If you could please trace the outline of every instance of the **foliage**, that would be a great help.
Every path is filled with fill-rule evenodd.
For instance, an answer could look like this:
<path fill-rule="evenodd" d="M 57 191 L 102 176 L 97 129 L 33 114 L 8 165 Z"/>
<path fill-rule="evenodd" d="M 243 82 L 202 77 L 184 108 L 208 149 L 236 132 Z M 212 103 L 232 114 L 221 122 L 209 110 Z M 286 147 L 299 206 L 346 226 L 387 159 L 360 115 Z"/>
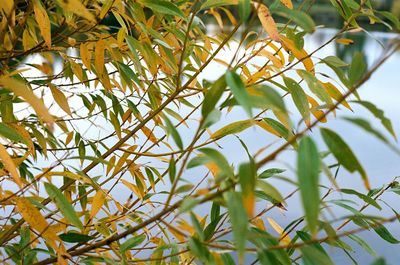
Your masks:
<path fill-rule="evenodd" d="M 371 187 L 367 173 L 346 139 L 331 128 L 321 127 L 320 132 L 327 147 L 317 146 L 314 139 L 321 123 L 329 123 L 337 113 L 348 112 L 357 104 L 370 111 L 391 135 L 397 138 L 391 123 L 375 103 L 362 100 L 357 91 L 399 46 L 398 40 L 387 43 L 386 52 L 373 66 L 368 66 L 362 53 L 355 53 L 349 64 L 334 55 L 319 59 L 315 54 L 329 44 L 348 45 L 353 43 L 351 35 L 364 30 L 360 21 L 368 20 L 372 24 L 383 24 L 391 30 L 398 30 L 400 23 L 390 12 L 375 10 L 369 0 L 330 1 L 344 21 L 342 28 L 320 47 L 310 51 L 304 38 L 316 30 L 315 21 L 307 14 L 314 1 L 303 1 L 299 4 L 286 0 L 277 1 L 223 0 L 84 0 L 5 0 L 0 7 L 0 90 L 1 230 L 0 235 L 1 263 L 30 264 L 70 263 L 89 264 L 187 264 L 200 262 L 207 264 L 259 263 L 264 264 L 297 264 L 300 258 L 304 264 L 332 264 L 327 247 L 341 248 L 355 263 L 350 239 L 374 256 L 378 254 L 356 233 L 371 229 L 390 244 L 399 242 L 384 225 L 398 218 L 397 212 L 394 216 L 363 214 L 366 208 L 374 207 L 378 210 L 388 207 L 380 198 L 387 191 L 400 192 L 396 180 L 382 187 Z M 284 228 L 270 215 L 273 209 L 286 210 L 288 198 L 298 192 L 305 213 Z M 297 153 L 297 177 L 291 178 L 286 173 L 289 168 L 276 168 L 271 165 L 279 155 L 290 149 Z M 346 118 L 351 122 L 397 150 L 388 137 L 362 118 Z M 364 186 L 356 190 L 340 187 L 336 181 L 339 170 L 346 178 L 356 171 Z M 211 81 L 201 75 L 214 64 L 219 64 L 225 71 Z M 266 138 L 242 139 L 236 136 L 250 128 L 262 131 Z M 245 159 L 238 163 L 219 146 L 226 142 L 236 146 L 234 155 Z M 336 207 L 345 207 L 351 214 L 337 218 L 329 214 Z M 282 194 L 276 178 L 295 190 L 289 194 Z M 210 32 L 205 24 L 213 21 L 222 28 L 216 33 Z M 259 149 L 255 151 L 247 147 L 249 140 L 257 140 Z M 222 51 L 230 51 L 230 58 L 221 58 Z M 384 264 L 384 259 L 377 259 L 376 264 Z M 266 220 L 274 231 L 266 229 Z"/>

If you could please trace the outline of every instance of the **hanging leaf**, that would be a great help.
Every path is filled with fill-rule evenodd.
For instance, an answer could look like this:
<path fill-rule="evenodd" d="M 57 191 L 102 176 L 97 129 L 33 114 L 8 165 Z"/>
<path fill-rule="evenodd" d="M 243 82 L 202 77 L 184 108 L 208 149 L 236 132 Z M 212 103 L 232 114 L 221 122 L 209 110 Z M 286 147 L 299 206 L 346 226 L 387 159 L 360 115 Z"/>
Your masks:
<path fill-rule="evenodd" d="M 1 162 L 2 162 L 4 167 L 9 173 L 13 179 L 16 184 L 20 187 L 24 186 L 23 185 L 22 179 L 21 179 L 19 174 L 13 161 L 9 155 L 7 151 L 1 143 L 0 145 L 0 156 Z"/>
<path fill-rule="evenodd" d="M 245 22 L 250 14 L 251 8 L 251 1 L 249 0 L 238 0 L 238 8 L 240 20 L 243 22 Z"/>
<path fill-rule="evenodd" d="M 349 172 L 353 173 L 354 171 L 358 171 L 362 177 L 364 182 L 365 187 L 369 190 L 370 188 L 368 178 L 365 171 L 357 159 L 348 145 L 344 142 L 340 136 L 331 130 L 326 128 L 321 128 L 321 133 L 324 141 L 328 147 L 339 163 L 345 167 Z"/>
<path fill-rule="evenodd" d="M 34 0 L 33 3 L 33 7 L 37 23 L 38 23 L 40 31 L 46 44 L 50 49 L 51 46 L 51 27 L 50 20 L 46 11 L 41 2 L 41 0 Z"/>
<path fill-rule="evenodd" d="M 104 191 L 99 189 L 93 198 L 91 211 L 90 213 L 90 217 L 93 218 L 100 210 L 106 201 L 106 195 Z"/>
<path fill-rule="evenodd" d="M 169 1 L 157 0 L 141 0 L 140 2 L 149 8 L 156 12 L 164 14 L 176 16 L 181 18 L 185 20 L 186 18 L 182 11 L 173 3 Z"/>
<path fill-rule="evenodd" d="M 358 52 L 356 52 L 353 57 L 349 70 L 349 77 L 350 85 L 354 85 L 362 78 L 365 73 L 367 69 L 367 65 L 365 61 L 364 56 L 362 53 Z"/>
<path fill-rule="evenodd" d="M 217 103 L 221 97 L 226 87 L 226 81 L 225 76 L 221 76 L 220 78 L 215 81 L 211 87 L 207 92 L 204 98 L 204 100 L 202 106 L 202 114 L 203 118 L 206 118 L 210 112 L 214 109 Z"/>
<path fill-rule="evenodd" d="M 76 214 L 76 213 L 73 207 L 68 201 L 62 193 L 57 187 L 50 183 L 44 183 L 44 186 L 49 196 L 55 203 L 60 211 L 69 222 L 77 227 L 81 229 L 83 229 L 83 225 L 82 223 Z"/>
<path fill-rule="evenodd" d="M 308 55 L 304 49 L 298 49 L 293 41 L 287 38 L 287 37 L 282 36 L 281 35 L 280 40 L 285 48 L 287 50 L 291 52 L 299 61 L 303 63 L 304 66 L 307 71 L 314 74 L 315 73 L 314 64 L 310 56 L 311 55 Z"/>
<path fill-rule="evenodd" d="M 173 139 L 175 143 L 181 151 L 182 149 L 183 151 L 183 143 L 179 133 L 176 128 L 168 118 L 169 117 L 164 116 L 164 120 L 166 124 L 168 132 L 169 132 Z"/>
<path fill-rule="evenodd" d="M 275 41 L 280 41 L 281 37 L 277 29 L 276 23 L 275 22 L 268 8 L 268 7 L 263 4 L 259 3 L 254 3 L 255 8 L 257 12 L 258 17 L 264 29 L 268 34 L 271 39 Z"/>
<path fill-rule="evenodd" d="M 50 89 L 53 96 L 53 97 L 62 110 L 64 110 L 67 114 L 72 115 L 72 113 L 67 99 L 63 93 L 52 84 L 49 84 Z"/>
<path fill-rule="evenodd" d="M 297 167 L 298 181 L 304 212 L 305 210 L 305 218 L 307 222 L 309 229 L 314 236 L 318 230 L 318 218 L 320 210 L 319 174 L 320 166 L 320 160 L 318 151 L 316 146 L 312 139 L 306 136 L 301 139 L 299 146 L 297 162 Z"/>
<path fill-rule="evenodd" d="M 120 249 L 121 253 L 123 253 L 126 251 L 139 245 L 146 239 L 146 235 L 144 234 L 141 235 L 132 237 L 133 238 L 130 238 L 123 243 L 121 244 Z"/>
<path fill-rule="evenodd" d="M 288 90 L 289 91 L 296 106 L 302 116 L 304 120 L 307 125 L 309 124 L 310 116 L 309 105 L 306 94 L 299 84 L 294 80 L 290 78 L 286 77 L 284 77 L 284 82 Z"/>
<path fill-rule="evenodd" d="M 213 133 L 210 137 L 213 139 L 218 139 L 226 136 L 232 134 L 236 134 L 241 132 L 246 129 L 250 127 L 254 124 L 254 121 L 249 119 L 250 120 L 245 120 L 234 122 L 228 125 L 227 125 Z"/>
<path fill-rule="evenodd" d="M 238 103 L 242 106 L 250 117 L 252 116 L 251 104 L 250 97 L 243 82 L 238 74 L 233 71 L 227 71 L 225 75 L 226 79 L 226 82 L 233 94 Z"/>
<path fill-rule="evenodd" d="M 303 29 L 306 33 L 311 33 L 315 31 L 315 24 L 311 17 L 306 13 L 300 10 L 296 9 L 292 9 L 287 7 L 283 5 L 278 2 L 274 2 L 276 3 L 270 7 L 270 11 L 274 14 L 287 18 L 294 22 Z"/>
<path fill-rule="evenodd" d="M 33 93 L 27 86 L 27 85 L 22 82 L 10 77 L 2 76 L 4 77 L 0 77 L 0 86 L 2 86 L 8 89 L 13 92 L 18 96 L 21 97 L 28 103 L 33 107 L 36 112 L 43 120 L 44 121 L 50 124 L 52 124 L 54 121 L 53 117 L 49 114 L 48 110 L 40 99 L 36 97 Z"/>

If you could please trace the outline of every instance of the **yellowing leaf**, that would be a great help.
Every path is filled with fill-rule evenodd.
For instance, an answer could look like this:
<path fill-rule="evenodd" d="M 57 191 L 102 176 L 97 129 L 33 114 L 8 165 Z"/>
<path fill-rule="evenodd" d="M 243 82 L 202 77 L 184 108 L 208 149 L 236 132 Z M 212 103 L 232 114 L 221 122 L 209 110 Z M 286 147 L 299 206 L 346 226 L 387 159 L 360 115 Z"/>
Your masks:
<path fill-rule="evenodd" d="M 93 218 L 99 211 L 104 204 L 105 203 L 106 195 L 104 191 L 102 190 L 97 191 L 97 192 L 93 198 L 91 211 L 90 214 L 90 218 Z"/>
<path fill-rule="evenodd" d="M 94 23 L 96 22 L 96 20 L 94 16 L 85 6 L 82 2 L 81 0 L 70 0 L 66 1 L 62 0 L 60 1 L 58 1 L 64 9 L 65 9 L 71 12 L 88 20 Z"/>
<path fill-rule="evenodd" d="M 33 107 L 36 112 L 43 120 L 44 121 L 50 124 L 52 124 L 54 121 L 53 117 L 50 114 L 42 101 L 34 95 L 34 93 L 22 82 L 10 77 L 2 76 L 4 77 L 0 77 L 0 86 L 3 86 L 13 92 L 18 96 L 22 97 L 28 103 Z"/>
<path fill-rule="evenodd" d="M 255 3 L 255 8 L 257 12 L 258 17 L 264 29 L 269 35 L 271 39 L 275 41 L 279 41 L 281 36 L 280 35 L 277 29 L 277 27 L 273 18 L 270 13 L 269 9 L 263 4 Z"/>
<path fill-rule="evenodd" d="M 99 76 L 101 76 L 103 74 L 104 70 L 104 63 L 105 65 L 104 59 L 105 41 L 101 39 L 96 43 L 95 52 L 95 65 L 98 77 Z"/>
<path fill-rule="evenodd" d="M 293 5 L 291 0 L 280 0 L 281 3 L 290 9 L 293 9 Z"/>
<path fill-rule="evenodd" d="M 334 40 L 337 42 L 335 43 L 337 43 L 345 45 L 353 44 L 354 42 L 352 39 L 342 38 Z"/>
<path fill-rule="evenodd" d="M 243 120 L 241 121 L 237 121 L 225 126 L 217 131 L 210 136 L 214 139 L 221 138 L 227 135 L 232 134 L 238 133 L 248 128 L 254 124 L 253 120 Z"/>
<path fill-rule="evenodd" d="M 37 23 L 38 23 L 40 31 L 45 42 L 48 47 L 51 47 L 51 26 L 49 18 L 47 13 L 40 0 L 34 0 L 33 3 L 33 7 Z"/>
<path fill-rule="evenodd" d="M 314 64 L 312 60 L 309 55 L 308 55 L 304 49 L 298 49 L 292 40 L 289 39 L 284 36 L 281 36 L 281 41 L 286 50 L 289 50 L 298 60 L 302 62 L 305 68 L 308 72 L 313 73 L 315 72 L 314 68 Z"/>
<path fill-rule="evenodd" d="M 70 115 L 72 115 L 72 113 L 70 109 L 68 101 L 64 94 L 52 84 L 49 84 L 53 97 L 58 105 L 59 105 L 61 109 Z"/>
<path fill-rule="evenodd" d="M 158 139 L 155 136 L 151 130 L 145 126 L 142 126 L 141 131 L 142 129 L 142 131 L 149 140 L 153 143 L 157 144 Z"/>
<path fill-rule="evenodd" d="M 331 97 L 337 101 L 341 101 L 341 104 L 348 109 L 352 111 L 352 109 L 351 107 L 346 100 L 343 100 L 343 96 L 342 94 L 337 87 L 335 87 L 332 83 L 328 82 L 324 83 L 322 83 L 322 84 L 327 92 Z"/>
<path fill-rule="evenodd" d="M 23 185 L 22 181 L 18 173 L 15 165 L 13 161 L 6 150 L 3 145 L 0 144 L 0 158 L 3 164 L 5 169 L 9 172 L 11 176 L 14 180 L 17 185 L 18 183 L 18 186 L 22 187 Z"/>
<path fill-rule="evenodd" d="M 276 232 L 280 234 L 281 238 L 280 237 L 280 241 L 284 243 L 285 245 L 290 243 L 291 241 L 290 237 L 285 232 L 283 228 L 271 218 L 267 218 L 268 221 L 271 226 Z"/>
<path fill-rule="evenodd" d="M 320 120 L 320 122 L 325 123 L 327 122 L 327 120 L 325 116 L 323 111 L 319 109 L 317 109 L 319 105 L 317 101 L 313 98 L 312 97 L 307 95 L 308 102 L 311 104 L 311 110 L 310 110 L 313 115 L 316 119 Z"/>
<path fill-rule="evenodd" d="M 92 69 L 91 68 L 91 57 L 92 53 L 89 51 L 87 43 L 81 43 L 80 48 L 80 56 L 83 63 L 87 69 L 88 70 Z"/>
<path fill-rule="evenodd" d="M 54 232 L 53 230 L 49 229 L 49 225 L 44 217 L 43 217 L 38 209 L 30 203 L 30 201 L 25 198 L 21 197 L 17 197 L 15 198 L 17 210 L 28 224 L 34 229 L 53 247 L 57 249 L 58 248 L 55 241 L 59 240 L 58 236 Z"/>
<path fill-rule="evenodd" d="M 61 176 L 75 180 L 83 182 L 83 183 L 92 184 L 92 181 L 88 178 L 69 171 L 62 171 L 58 172 L 54 171 L 53 172 L 49 172 L 44 175 L 49 176 Z M 41 175 L 40 173 L 39 177 Z"/>
<path fill-rule="evenodd" d="M 33 155 L 35 155 L 35 150 L 33 142 L 31 137 L 28 131 L 22 126 L 18 125 L 14 123 L 9 123 L 7 125 L 17 131 L 20 136 L 24 139 L 26 143 L 30 153 Z"/>

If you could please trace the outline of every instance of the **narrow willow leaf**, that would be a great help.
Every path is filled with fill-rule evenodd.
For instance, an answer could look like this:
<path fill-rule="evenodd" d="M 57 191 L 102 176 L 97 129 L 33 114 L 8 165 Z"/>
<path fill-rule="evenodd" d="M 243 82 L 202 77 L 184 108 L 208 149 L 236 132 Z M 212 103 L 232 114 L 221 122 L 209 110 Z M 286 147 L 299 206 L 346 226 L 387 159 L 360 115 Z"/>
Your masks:
<path fill-rule="evenodd" d="M 123 243 L 121 244 L 120 249 L 121 253 L 122 253 L 141 244 L 146 238 L 146 235 L 144 234 L 141 235 L 132 237 L 133 238 L 130 238 Z"/>
<path fill-rule="evenodd" d="M 199 239 L 192 237 L 190 237 L 188 241 L 188 246 L 192 254 L 195 256 L 205 264 L 213 264 L 212 259 L 211 253 L 209 251 L 207 247 L 205 247 Z"/>
<path fill-rule="evenodd" d="M 286 37 L 280 35 L 280 39 L 285 49 L 291 52 L 299 61 L 303 63 L 304 66 L 307 71 L 314 74 L 315 73 L 314 64 L 310 56 L 304 49 L 300 49 L 296 47 L 295 43 L 290 39 Z"/>
<path fill-rule="evenodd" d="M 27 143 L 27 141 L 14 129 L 8 126 L 3 123 L 0 123 L 0 135 L 1 135 L 8 139 L 16 142 L 20 142 Z"/>
<path fill-rule="evenodd" d="M 373 265 L 387 265 L 387 264 L 384 258 L 382 257 L 377 258 L 373 263 L 370 264 Z"/>
<path fill-rule="evenodd" d="M 262 191 L 267 195 L 271 197 L 276 203 L 282 203 L 284 200 L 282 196 L 278 190 L 275 187 L 265 181 L 259 180 L 257 182 L 257 188 Z"/>
<path fill-rule="evenodd" d="M 71 0 L 65 1 L 61 0 L 57 0 L 57 2 L 61 5 L 63 9 L 67 10 L 79 16 L 84 18 L 93 23 L 96 23 L 96 19 L 94 15 L 90 12 L 80 0 Z"/>
<path fill-rule="evenodd" d="M 367 132 L 373 135 L 377 138 L 384 142 L 384 143 L 389 144 L 389 142 L 384 135 L 374 128 L 371 125 L 367 120 L 360 118 L 344 117 L 343 119 L 363 129 Z"/>
<path fill-rule="evenodd" d="M 76 213 L 73 207 L 68 201 L 62 193 L 57 187 L 50 183 L 44 183 L 44 186 L 50 198 L 54 201 L 57 206 L 57 207 L 67 220 L 72 224 L 81 229 L 83 229 L 83 225 L 82 223 L 76 214 Z"/>
<path fill-rule="evenodd" d="M 327 265 L 334 265 L 334 264 L 328 256 L 319 250 L 315 247 L 309 246 L 304 246 L 300 248 L 300 250 L 303 255 L 303 256 L 302 260 L 304 265 L 318 265 L 322 264 Z"/>
<path fill-rule="evenodd" d="M 354 241 L 359 245 L 366 251 L 373 256 L 377 257 L 377 254 L 367 242 L 362 238 L 356 235 L 352 234 L 351 234 L 347 236 Z"/>
<path fill-rule="evenodd" d="M 173 183 L 175 179 L 176 175 L 176 166 L 174 157 L 172 156 L 169 162 L 168 172 L 169 174 L 170 182 Z"/>
<path fill-rule="evenodd" d="M 21 197 L 15 198 L 17 210 L 28 224 L 35 230 L 45 238 L 52 247 L 57 248 L 56 241 L 60 238 L 50 229 L 48 229 L 48 223 L 45 218 L 40 212 L 30 201 L 25 198 Z"/>
<path fill-rule="evenodd" d="M 92 206 L 90 214 L 90 217 L 93 218 L 100 210 L 104 204 L 106 200 L 106 195 L 104 191 L 99 189 L 93 198 L 92 202 Z"/>
<path fill-rule="evenodd" d="M 278 175 L 286 171 L 285 169 L 275 168 L 272 168 L 268 169 L 262 172 L 259 176 L 259 178 L 264 179 L 272 177 L 275 175 Z"/>
<path fill-rule="evenodd" d="M 284 17 L 293 21 L 299 26 L 307 33 L 311 33 L 315 31 L 315 24 L 311 17 L 306 13 L 300 10 L 296 9 L 291 9 L 283 5 L 278 2 L 274 2 L 276 3 L 270 7 L 271 12 L 280 16 Z"/>
<path fill-rule="evenodd" d="M 250 120 L 245 120 L 234 122 L 228 125 L 227 125 L 213 133 L 210 137 L 213 139 L 218 139 L 227 136 L 227 135 L 239 133 L 246 129 L 250 127 L 254 124 L 254 121 L 249 119 Z"/>
<path fill-rule="evenodd" d="M 50 49 L 51 46 L 51 27 L 50 20 L 45 8 L 44 9 L 43 5 L 40 0 L 34 0 L 33 3 L 33 7 L 35 15 L 36 20 L 39 26 L 40 31 L 46 44 Z"/>
<path fill-rule="evenodd" d="M 84 243 L 89 241 L 93 239 L 93 237 L 88 235 L 78 233 L 74 232 L 69 232 L 59 235 L 60 239 L 65 242 L 72 243 Z"/>
<path fill-rule="evenodd" d="M 159 0 L 141 0 L 140 2 L 146 6 L 147 7 L 151 9 L 155 12 L 171 15 L 179 17 L 183 19 L 187 19 L 183 13 L 179 7 L 178 7 L 173 3 L 169 1 Z"/>
<path fill-rule="evenodd" d="M 391 121 L 386 117 L 385 116 L 383 110 L 380 109 L 376 107 L 373 103 L 366 101 L 353 101 L 358 104 L 359 104 L 369 110 L 376 118 L 380 120 L 382 124 L 391 135 L 396 139 L 397 139 L 397 137 L 392 125 Z"/>
<path fill-rule="evenodd" d="M 210 112 L 214 109 L 218 101 L 221 97 L 226 87 L 226 81 L 225 76 L 221 76 L 218 80 L 215 81 L 211 87 L 207 92 L 204 98 L 204 101 L 202 106 L 202 110 L 201 110 L 203 118 L 207 117 Z"/>
<path fill-rule="evenodd" d="M 175 143 L 181 151 L 182 149 L 183 151 L 183 143 L 179 133 L 176 128 L 169 119 L 165 116 L 164 115 L 164 120 L 166 124 L 168 132 L 169 132 L 173 139 Z"/>
<path fill-rule="evenodd" d="M 318 219 L 320 208 L 319 178 L 320 160 L 319 154 L 316 146 L 312 139 L 306 136 L 301 139 L 299 146 L 297 162 L 297 169 L 298 179 L 303 208 L 305 212 L 305 218 L 307 222 L 309 228 L 311 232 L 315 235 L 318 230 Z"/>
<path fill-rule="evenodd" d="M 394 237 L 386 227 L 381 224 L 380 224 L 377 226 L 373 227 L 374 231 L 383 239 L 388 242 L 392 244 L 396 244 L 400 243 L 400 241 Z"/>
<path fill-rule="evenodd" d="M 229 71 L 225 73 L 226 81 L 226 82 L 233 94 L 238 103 L 242 106 L 250 117 L 252 116 L 251 104 L 250 97 L 243 82 L 238 74 L 233 71 Z"/>
<path fill-rule="evenodd" d="M 263 4 L 259 3 L 255 3 L 254 5 L 257 12 L 258 17 L 264 29 L 268 34 L 271 39 L 275 41 L 279 41 L 281 37 L 279 33 L 275 22 L 267 6 Z"/>
<path fill-rule="evenodd" d="M 365 61 L 364 56 L 361 52 L 356 52 L 353 57 L 349 70 L 349 77 L 350 85 L 354 85 L 362 78 L 365 73 L 367 69 L 367 65 Z"/>
<path fill-rule="evenodd" d="M 235 241 L 235 245 L 238 251 L 239 261 L 242 260 L 245 249 L 246 241 L 248 230 L 248 219 L 244 217 L 247 216 L 244 206 L 243 206 L 240 194 L 236 192 L 229 192 L 227 195 L 228 207 L 228 211 Z"/>
<path fill-rule="evenodd" d="M 382 209 L 376 201 L 372 198 L 366 195 L 356 191 L 357 190 L 349 189 L 340 189 L 340 190 L 342 193 L 354 195 L 358 197 L 364 201 L 365 202 L 371 205 L 380 210 Z"/>
<path fill-rule="evenodd" d="M 2 76 L 4 77 L 0 77 L 0 85 L 8 89 L 13 92 L 18 96 L 23 98 L 26 102 L 30 104 L 39 116 L 47 123 L 52 124 L 54 121 L 53 117 L 49 113 L 47 108 L 41 100 L 35 96 L 33 92 L 28 88 L 28 86 L 21 81 L 19 81 L 13 78 Z"/>
<path fill-rule="evenodd" d="M 294 80 L 290 78 L 286 77 L 284 77 L 284 81 L 287 88 L 291 95 L 294 102 L 296 106 L 303 118 L 307 125 L 308 123 L 309 125 L 310 116 L 309 105 L 306 94 L 299 84 Z"/>
<path fill-rule="evenodd" d="M 297 72 L 301 78 L 303 78 L 306 82 L 312 93 L 313 93 L 321 100 L 329 106 L 333 105 L 332 99 L 331 98 L 325 89 L 322 83 L 315 76 L 308 72 L 304 70 L 298 70 Z"/>
<path fill-rule="evenodd" d="M 51 84 L 49 84 L 50 89 L 53 96 L 53 97 L 62 110 L 66 112 L 67 114 L 72 115 L 72 113 L 67 99 L 63 93 L 53 85 Z"/>
<path fill-rule="evenodd" d="M 348 171 L 352 173 L 358 171 L 362 177 L 364 182 L 365 186 L 369 191 L 370 187 L 367 175 L 365 171 L 352 151 L 348 145 L 344 142 L 340 136 L 331 130 L 326 128 L 321 128 L 321 133 L 324 141 L 328 147 L 339 163 L 345 167 Z"/>
<path fill-rule="evenodd" d="M 250 14 L 251 8 L 251 1 L 249 0 L 238 0 L 238 8 L 240 20 L 243 22 L 245 22 Z"/>
<path fill-rule="evenodd" d="M 239 182 L 241 187 L 243 202 L 243 204 L 249 217 L 253 217 L 255 205 L 255 193 L 254 193 L 256 181 L 256 170 L 255 165 L 253 160 L 252 162 L 241 164 L 239 167 Z"/>
<path fill-rule="evenodd" d="M 200 9 L 208 9 L 222 6 L 231 5 L 236 5 L 238 4 L 238 0 L 205 0 Z"/>
<path fill-rule="evenodd" d="M 18 172 L 15 164 L 9 155 L 7 151 L 1 143 L 0 145 L 0 159 L 3 164 L 4 168 L 8 171 L 11 176 L 16 184 L 20 187 L 24 186 L 23 185 L 23 183 Z"/>

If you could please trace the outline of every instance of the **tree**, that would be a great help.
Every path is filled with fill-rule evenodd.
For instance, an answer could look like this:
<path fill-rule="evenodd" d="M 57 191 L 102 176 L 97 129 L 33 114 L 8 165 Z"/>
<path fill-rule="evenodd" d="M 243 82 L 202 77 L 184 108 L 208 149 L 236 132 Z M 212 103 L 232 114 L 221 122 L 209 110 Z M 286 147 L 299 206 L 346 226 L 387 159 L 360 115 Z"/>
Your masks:
<path fill-rule="evenodd" d="M 371 187 L 366 172 L 343 135 L 321 125 L 358 103 L 370 111 L 395 139 L 395 134 L 390 121 L 374 103 L 362 100 L 356 91 L 399 47 L 398 39 L 387 43 L 386 52 L 378 62 L 368 68 L 362 53 L 355 53 L 350 63 L 333 55 L 322 59 L 313 56 L 331 42 L 348 45 L 353 41 L 346 34 L 363 30 L 360 21 L 386 25 L 390 30 L 399 30 L 399 20 L 390 12 L 375 10 L 370 1 L 332 1 L 332 5 L 343 19 L 342 28 L 325 44 L 315 50 L 304 49 L 304 37 L 315 31 L 315 23 L 307 13 L 314 1 L 306 1 L 293 5 L 291 1 L 210 0 L 180 1 L 150 0 L 30 0 L 2 0 L 0 17 L 1 169 L 1 263 L 30 264 L 70 263 L 89 264 L 188 264 L 198 261 L 208 264 L 260 263 L 265 264 L 295 264 L 300 257 L 305 264 L 333 264 L 324 248 L 331 246 L 342 249 L 351 257 L 351 246 L 344 241 L 350 238 L 370 253 L 374 252 L 357 233 L 371 228 L 389 243 L 399 243 L 383 225 L 396 220 L 398 216 L 371 215 L 363 214 L 364 209 L 388 207 L 379 200 L 386 191 L 399 191 L 395 180 L 383 187 Z M 274 219 L 267 218 L 275 233 L 267 230 L 264 223 L 272 208 L 285 208 L 285 200 L 295 193 L 300 194 L 304 215 L 283 229 Z M 352 210 L 352 215 L 342 217 L 339 225 L 325 214 L 333 204 L 326 200 L 333 194 L 351 195 L 351 200 L 363 206 L 357 209 L 342 201 L 342 206 Z M 246 140 L 236 136 L 251 126 L 276 137 L 275 150 L 260 139 L 259 151 L 248 150 Z M 270 163 L 289 148 L 297 153 L 297 178 L 292 180 L 281 175 L 285 169 L 271 168 Z M 360 176 L 364 186 L 357 190 L 340 188 L 335 180 L 339 169 L 345 176 L 355 172 Z M 348 120 L 392 147 L 392 142 L 365 119 L 357 118 Z M 218 146 L 223 140 L 236 145 L 237 155 L 246 158 L 245 162 L 234 164 Z M 224 66 L 225 73 L 211 81 L 200 77 L 206 67 L 216 62 Z M 281 194 L 279 187 L 272 184 L 275 177 L 295 186 L 293 194 Z M 212 19 L 223 29 L 216 35 L 209 33 L 204 23 Z M 319 131 L 326 145 L 317 147 L 313 139 Z M 221 51 L 228 49 L 233 59 L 219 58 Z M 322 177 L 330 180 L 331 187 L 320 185 Z M 320 65 L 328 66 L 332 72 L 319 72 Z M 241 115 L 226 117 L 233 110 Z M 356 229 L 346 229 L 349 223 L 356 225 Z M 262 59 L 262 64 L 254 64 L 255 58 Z M 288 102 L 293 102 L 293 108 L 287 108 Z"/>

